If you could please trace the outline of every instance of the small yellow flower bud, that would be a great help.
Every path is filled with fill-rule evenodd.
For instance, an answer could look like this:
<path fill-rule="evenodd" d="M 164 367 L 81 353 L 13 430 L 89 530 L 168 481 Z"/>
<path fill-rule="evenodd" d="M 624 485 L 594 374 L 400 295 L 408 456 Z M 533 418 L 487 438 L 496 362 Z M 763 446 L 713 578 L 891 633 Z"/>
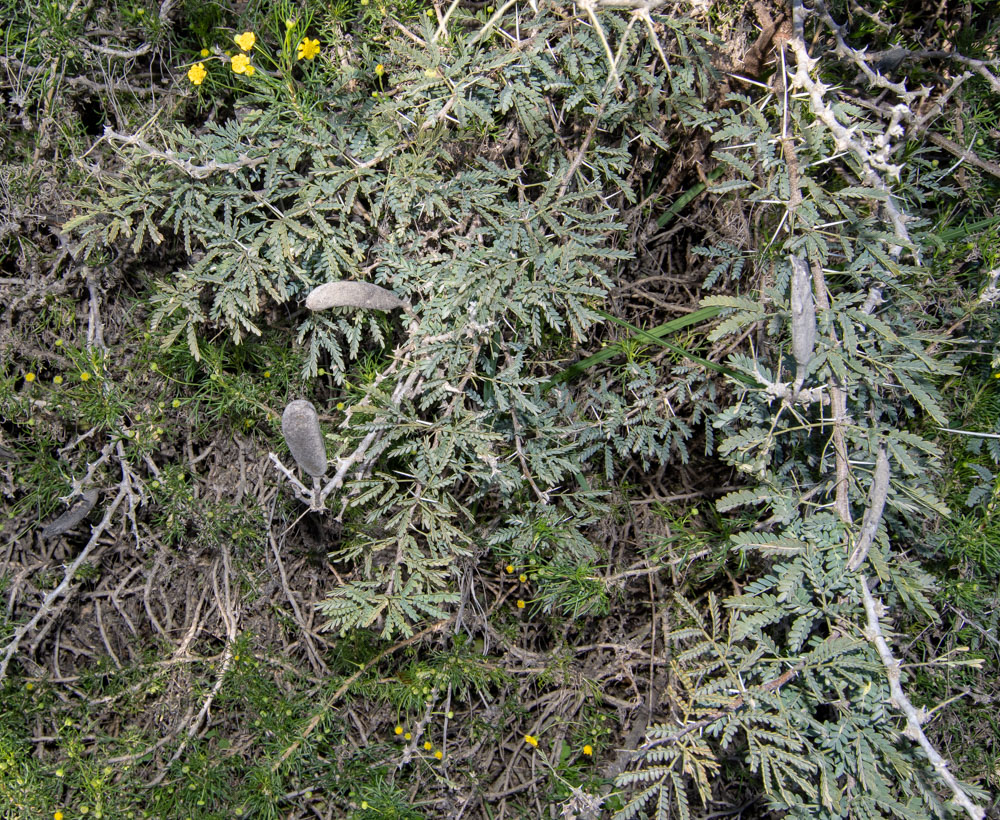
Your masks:
<path fill-rule="evenodd" d="M 210 51 L 206 48 L 202 48 L 200 51 L 200 56 L 204 58 L 210 56 Z"/>
<path fill-rule="evenodd" d="M 394 730 L 396 735 L 402 735 L 404 731 L 402 726 L 397 725 Z"/>
<path fill-rule="evenodd" d="M 593 749 L 591 745 L 587 744 L 582 749 L 583 754 L 591 757 L 593 753 Z"/>
<path fill-rule="evenodd" d="M 518 609 L 524 609 L 526 605 L 525 601 L 520 599 L 516 601 L 516 605 Z"/>
<path fill-rule="evenodd" d="M 508 574 L 512 574 L 515 570 L 514 566 L 510 564 L 508 564 L 505 568 L 505 569 Z"/>
<path fill-rule="evenodd" d="M 527 582 L 528 578 L 528 576 L 527 575 L 522 573 L 519 577 L 519 582 L 523 583 Z"/>
<path fill-rule="evenodd" d="M 527 733 L 524 737 L 524 742 L 530 745 L 535 748 L 537 748 L 538 744 L 537 738 Z"/>
<path fill-rule="evenodd" d="M 412 733 L 407 731 L 404 735 L 404 739 L 408 741 L 412 739 Z"/>
<path fill-rule="evenodd" d="M 26 372 L 24 377 L 25 382 L 30 383 L 34 381 L 36 377 L 33 372 Z"/>
<path fill-rule="evenodd" d="M 53 383 L 57 385 L 63 384 L 62 383 L 64 378 L 60 375 L 56 375 L 53 379 Z"/>
<path fill-rule="evenodd" d="M 427 751 L 430 751 L 432 748 L 432 743 L 428 741 L 427 741 L 423 744 L 423 748 Z"/>
<path fill-rule="evenodd" d="M 438 750 L 434 752 L 434 756 L 437 760 L 441 760 L 443 757 L 443 752 L 440 750 Z"/>
<path fill-rule="evenodd" d="M 91 374 L 90 373 L 85 371 L 80 374 L 80 379 L 85 382 L 90 380 L 91 376 Z"/>

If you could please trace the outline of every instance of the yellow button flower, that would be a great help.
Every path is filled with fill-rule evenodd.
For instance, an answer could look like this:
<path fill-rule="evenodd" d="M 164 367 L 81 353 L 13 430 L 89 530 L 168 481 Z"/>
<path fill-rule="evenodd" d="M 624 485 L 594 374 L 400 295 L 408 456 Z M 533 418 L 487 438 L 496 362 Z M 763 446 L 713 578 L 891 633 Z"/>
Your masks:
<path fill-rule="evenodd" d="M 92 375 L 88 372 L 82 372 L 79 377 L 82 381 L 86 381 L 90 380 L 91 376 Z"/>
<path fill-rule="evenodd" d="M 432 748 L 432 743 L 428 741 L 427 741 L 423 744 L 423 748 L 427 751 L 430 751 Z"/>
<path fill-rule="evenodd" d="M 396 735 L 402 735 L 404 731 L 402 726 L 397 725 L 394 730 Z"/>
<path fill-rule="evenodd" d="M 244 74 L 250 66 L 250 60 L 248 56 L 244 54 L 237 54 L 232 58 L 231 67 L 233 72 L 239 74 Z"/>
<path fill-rule="evenodd" d="M 385 71 L 383 64 L 379 63 L 375 68 L 375 72 L 376 76 L 381 77 L 384 75 Z"/>
<path fill-rule="evenodd" d="M 593 749 L 591 745 L 587 744 L 582 749 L 584 755 L 592 756 L 593 752 Z"/>
<path fill-rule="evenodd" d="M 24 374 L 24 381 L 30 383 L 35 380 L 36 376 L 33 372 L 28 372 Z"/>
<path fill-rule="evenodd" d="M 255 67 L 252 65 L 247 65 L 245 73 L 246 76 L 252 76 L 255 72 Z"/>
<path fill-rule="evenodd" d="M 64 378 L 60 375 L 56 375 L 53 379 L 53 383 L 57 385 L 63 384 L 62 383 Z"/>
<path fill-rule="evenodd" d="M 210 55 L 210 51 L 206 48 L 202 48 L 200 51 L 200 56 L 204 58 L 209 56 Z"/>
<path fill-rule="evenodd" d="M 320 52 L 320 45 L 317 39 L 304 38 L 298 45 L 297 56 L 299 60 L 305 59 L 310 60 L 314 59 Z"/>
<path fill-rule="evenodd" d="M 537 738 L 529 734 L 524 736 L 524 742 L 532 746 L 533 747 L 537 748 L 538 744 Z"/>
<path fill-rule="evenodd" d="M 527 582 L 528 578 L 528 576 L 527 575 L 522 573 L 519 577 L 519 582 L 523 583 Z"/>
<path fill-rule="evenodd" d="M 200 62 L 193 65 L 186 74 L 191 83 L 195 85 L 201 85 L 207 75 L 207 71 L 203 63 Z"/>
<path fill-rule="evenodd" d="M 437 760 L 441 760 L 443 757 L 443 752 L 440 750 L 438 750 L 434 752 L 434 756 Z"/>
<path fill-rule="evenodd" d="M 510 564 L 506 565 L 505 569 L 508 574 L 512 574 L 515 570 L 514 566 Z"/>
<path fill-rule="evenodd" d="M 248 31 L 234 37 L 234 40 L 239 47 L 244 51 L 251 51 L 255 44 L 256 39 L 254 33 Z"/>
<path fill-rule="evenodd" d="M 526 605 L 525 601 L 520 599 L 516 601 L 516 605 L 518 609 L 524 609 Z"/>

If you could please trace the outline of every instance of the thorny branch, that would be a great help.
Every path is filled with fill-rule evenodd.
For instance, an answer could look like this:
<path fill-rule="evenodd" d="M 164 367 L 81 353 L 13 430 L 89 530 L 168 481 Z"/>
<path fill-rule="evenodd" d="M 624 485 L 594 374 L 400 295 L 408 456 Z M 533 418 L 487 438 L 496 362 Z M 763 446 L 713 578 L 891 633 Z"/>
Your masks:
<path fill-rule="evenodd" d="M 838 151 L 850 150 L 860 162 L 866 183 L 887 192 L 886 208 L 901 243 L 912 248 L 902 215 L 891 202 L 891 193 L 879 172 L 898 177 L 899 167 L 889 163 L 893 137 L 903 137 L 903 131 L 899 123 L 909 111 L 905 106 L 894 108 L 893 121 L 883 136 L 872 140 L 841 124 L 824 97 L 829 87 L 809 74 L 819 62 L 809 56 L 804 37 L 804 10 L 801 0 L 793 0 L 793 19 L 795 35 L 788 43 L 796 58 L 796 71 L 792 79 L 792 86 L 806 90 L 813 114 L 833 132 Z M 948 767 L 947 763 L 931 744 L 920 726 L 925 718 L 908 699 L 900 684 L 900 662 L 895 659 L 881 629 L 879 617 L 886 612 L 884 606 L 871 595 L 866 577 L 859 578 L 867 619 L 865 636 L 875 647 L 885 667 L 891 691 L 890 703 L 903 713 L 906 720 L 906 735 L 918 743 L 934 770 L 951 790 L 954 802 L 965 810 L 972 820 L 982 820 L 986 812 L 970 800 Z M 879 525 L 889 489 L 890 476 L 888 459 L 883 446 L 878 453 L 869 500 L 858 541 L 848 560 L 848 569 L 854 571 L 861 565 L 868 553 Z M 833 434 L 837 477 L 836 511 L 843 522 L 849 525 L 852 520 L 847 492 L 850 470 L 844 435 L 846 416 L 846 395 L 840 385 L 830 384 L 834 416 Z M 822 268 L 813 264 L 815 297 L 821 309 L 829 310 L 829 303 Z M 893 250 L 898 257 L 901 248 Z"/>
<path fill-rule="evenodd" d="M 875 646 L 886 670 L 890 688 L 890 703 L 904 714 L 906 721 L 905 735 L 919 744 L 935 771 L 951 790 L 954 802 L 964 810 L 972 820 L 984 820 L 985 810 L 971 801 L 949 769 L 947 761 L 933 747 L 922 728 L 922 723 L 928 718 L 925 710 L 915 708 L 901 687 L 900 676 L 900 663 L 894 656 L 882 632 L 879 617 L 887 612 L 885 606 L 873 597 L 869 589 L 867 578 L 861 576 L 860 582 L 867 619 L 865 635 Z"/>
<path fill-rule="evenodd" d="M 197 165 L 177 152 L 171 150 L 161 151 L 150 144 L 137 135 L 131 135 L 121 134 L 115 131 L 109 126 L 105 126 L 103 138 L 111 142 L 115 142 L 136 147 L 144 151 L 149 158 L 158 159 L 168 162 L 186 173 L 193 178 L 200 179 L 206 178 L 215 172 L 230 172 L 242 168 L 255 167 L 267 162 L 268 156 L 251 157 L 246 154 L 242 154 L 237 161 L 223 163 L 212 161 L 203 165 Z"/>

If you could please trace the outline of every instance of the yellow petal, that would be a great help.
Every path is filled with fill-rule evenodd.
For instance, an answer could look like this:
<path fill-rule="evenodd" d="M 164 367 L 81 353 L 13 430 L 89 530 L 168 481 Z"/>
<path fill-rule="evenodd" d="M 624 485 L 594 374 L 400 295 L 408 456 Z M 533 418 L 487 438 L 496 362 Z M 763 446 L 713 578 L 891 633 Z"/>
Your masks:
<path fill-rule="evenodd" d="M 234 37 L 234 40 L 241 49 L 245 51 L 249 51 L 253 49 L 256 40 L 254 33 L 248 31 Z"/>

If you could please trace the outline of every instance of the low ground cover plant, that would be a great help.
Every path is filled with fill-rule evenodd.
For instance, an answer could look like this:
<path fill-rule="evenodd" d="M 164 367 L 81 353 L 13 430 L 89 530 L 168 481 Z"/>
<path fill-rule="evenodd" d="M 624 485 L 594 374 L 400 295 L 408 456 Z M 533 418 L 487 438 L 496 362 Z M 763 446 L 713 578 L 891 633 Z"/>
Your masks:
<path fill-rule="evenodd" d="M 62 5 L 9 3 L 4 117 L 19 127 L 3 151 L 5 318 L 0 369 L 0 469 L 6 506 L 0 623 L 0 817 L 683 817 L 739 813 L 802 817 L 986 817 L 998 779 L 994 697 L 996 557 L 989 524 L 997 496 L 997 292 L 996 21 L 976 5 L 950 16 L 888 24 L 889 10 L 839 4 L 449 3 L 400 2 Z"/>

